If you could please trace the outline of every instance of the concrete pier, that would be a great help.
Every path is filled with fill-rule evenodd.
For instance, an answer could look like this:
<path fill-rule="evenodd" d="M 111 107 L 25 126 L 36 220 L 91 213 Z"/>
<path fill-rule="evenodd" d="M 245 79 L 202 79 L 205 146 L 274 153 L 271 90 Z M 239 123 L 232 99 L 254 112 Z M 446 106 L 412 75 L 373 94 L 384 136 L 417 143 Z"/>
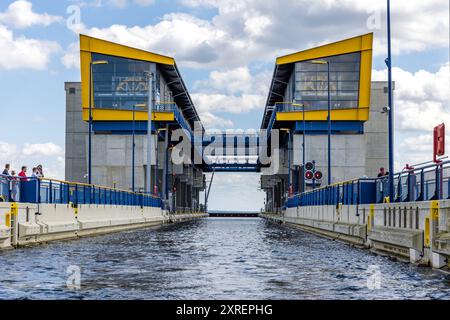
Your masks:
<path fill-rule="evenodd" d="M 450 253 L 450 200 L 437 201 L 375 204 L 365 205 L 311 206 L 288 208 L 281 214 L 274 214 L 266 213 L 259 215 L 266 219 L 291 226 L 326 237 L 343 241 L 369 249 L 376 252 L 393 256 L 412 263 L 429 266 L 438 269 L 450 267 L 449 261 Z"/>
<path fill-rule="evenodd" d="M 74 206 L 70 204 L 50 204 L 16 203 L 2 202 L 0 206 L 0 249 L 5 249 L 58 240 L 69 239 L 141 228 L 153 227 L 168 223 L 178 222 L 207 217 L 205 213 L 186 213 L 170 214 L 158 207 L 147 207 L 112 205 L 82 205 Z"/>

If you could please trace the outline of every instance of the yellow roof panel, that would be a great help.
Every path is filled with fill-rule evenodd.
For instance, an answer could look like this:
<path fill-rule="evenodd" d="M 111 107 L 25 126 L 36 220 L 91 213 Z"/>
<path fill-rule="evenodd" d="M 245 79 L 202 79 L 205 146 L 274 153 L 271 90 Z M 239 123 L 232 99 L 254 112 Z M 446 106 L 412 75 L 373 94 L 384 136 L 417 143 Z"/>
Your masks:
<path fill-rule="evenodd" d="M 102 54 L 138 60 L 151 62 L 163 64 L 168 65 L 175 65 L 175 60 L 173 58 L 158 54 L 134 48 L 95 38 L 80 34 L 80 51 Z"/>

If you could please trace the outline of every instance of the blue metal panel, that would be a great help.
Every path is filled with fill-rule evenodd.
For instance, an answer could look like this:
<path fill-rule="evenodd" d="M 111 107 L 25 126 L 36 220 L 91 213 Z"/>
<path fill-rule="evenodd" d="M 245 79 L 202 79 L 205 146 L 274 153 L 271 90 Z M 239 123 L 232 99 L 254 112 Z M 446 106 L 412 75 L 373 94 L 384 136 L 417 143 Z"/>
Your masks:
<path fill-rule="evenodd" d="M 39 201 L 39 191 L 38 184 L 39 184 L 38 180 L 33 180 L 29 181 L 21 181 L 20 184 L 20 200 L 21 202 L 30 203 L 38 203 Z"/>
<path fill-rule="evenodd" d="M 359 204 L 372 204 L 377 202 L 376 195 L 376 181 L 360 181 L 359 188 Z"/>
<path fill-rule="evenodd" d="M 331 130 L 333 134 L 345 132 L 348 133 L 364 134 L 364 123 L 357 121 L 333 121 L 331 125 Z M 306 134 L 312 135 L 315 134 L 328 134 L 328 121 L 306 121 Z M 303 121 L 296 121 L 294 133 L 299 134 L 303 133 Z"/>

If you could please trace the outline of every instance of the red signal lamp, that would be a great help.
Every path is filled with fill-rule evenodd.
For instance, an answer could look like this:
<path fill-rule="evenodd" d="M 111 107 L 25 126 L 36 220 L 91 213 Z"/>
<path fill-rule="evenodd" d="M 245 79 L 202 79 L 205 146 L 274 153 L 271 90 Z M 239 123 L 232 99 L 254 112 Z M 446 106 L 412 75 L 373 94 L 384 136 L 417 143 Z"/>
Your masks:
<path fill-rule="evenodd" d="M 314 178 L 317 180 L 321 180 L 323 177 L 323 175 L 321 171 L 316 171 L 314 174 Z"/>

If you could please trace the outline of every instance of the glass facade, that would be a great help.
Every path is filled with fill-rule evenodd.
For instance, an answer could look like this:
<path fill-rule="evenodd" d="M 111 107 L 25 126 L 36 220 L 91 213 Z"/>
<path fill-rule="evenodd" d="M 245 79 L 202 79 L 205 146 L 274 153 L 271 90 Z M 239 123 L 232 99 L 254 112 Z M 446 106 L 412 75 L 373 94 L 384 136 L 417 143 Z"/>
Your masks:
<path fill-rule="evenodd" d="M 331 109 L 339 109 L 358 108 L 359 94 L 361 53 L 356 53 L 334 56 L 321 59 L 329 62 L 330 66 L 330 87 Z M 307 110 L 326 110 L 328 107 L 328 81 L 327 64 L 315 64 L 310 61 L 296 62 L 295 69 L 295 98 L 297 102 L 303 104 Z"/>
<path fill-rule="evenodd" d="M 92 61 L 98 61 L 103 60 L 108 61 L 108 64 L 93 65 L 93 77 L 94 105 L 96 108 L 111 109 L 132 110 L 134 104 L 147 104 L 148 100 L 148 81 L 145 73 L 150 70 L 151 63 L 142 61 L 99 54 L 92 54 Z M 159 73 L 157 73 L 156 85 L 159 86 Z"/>

